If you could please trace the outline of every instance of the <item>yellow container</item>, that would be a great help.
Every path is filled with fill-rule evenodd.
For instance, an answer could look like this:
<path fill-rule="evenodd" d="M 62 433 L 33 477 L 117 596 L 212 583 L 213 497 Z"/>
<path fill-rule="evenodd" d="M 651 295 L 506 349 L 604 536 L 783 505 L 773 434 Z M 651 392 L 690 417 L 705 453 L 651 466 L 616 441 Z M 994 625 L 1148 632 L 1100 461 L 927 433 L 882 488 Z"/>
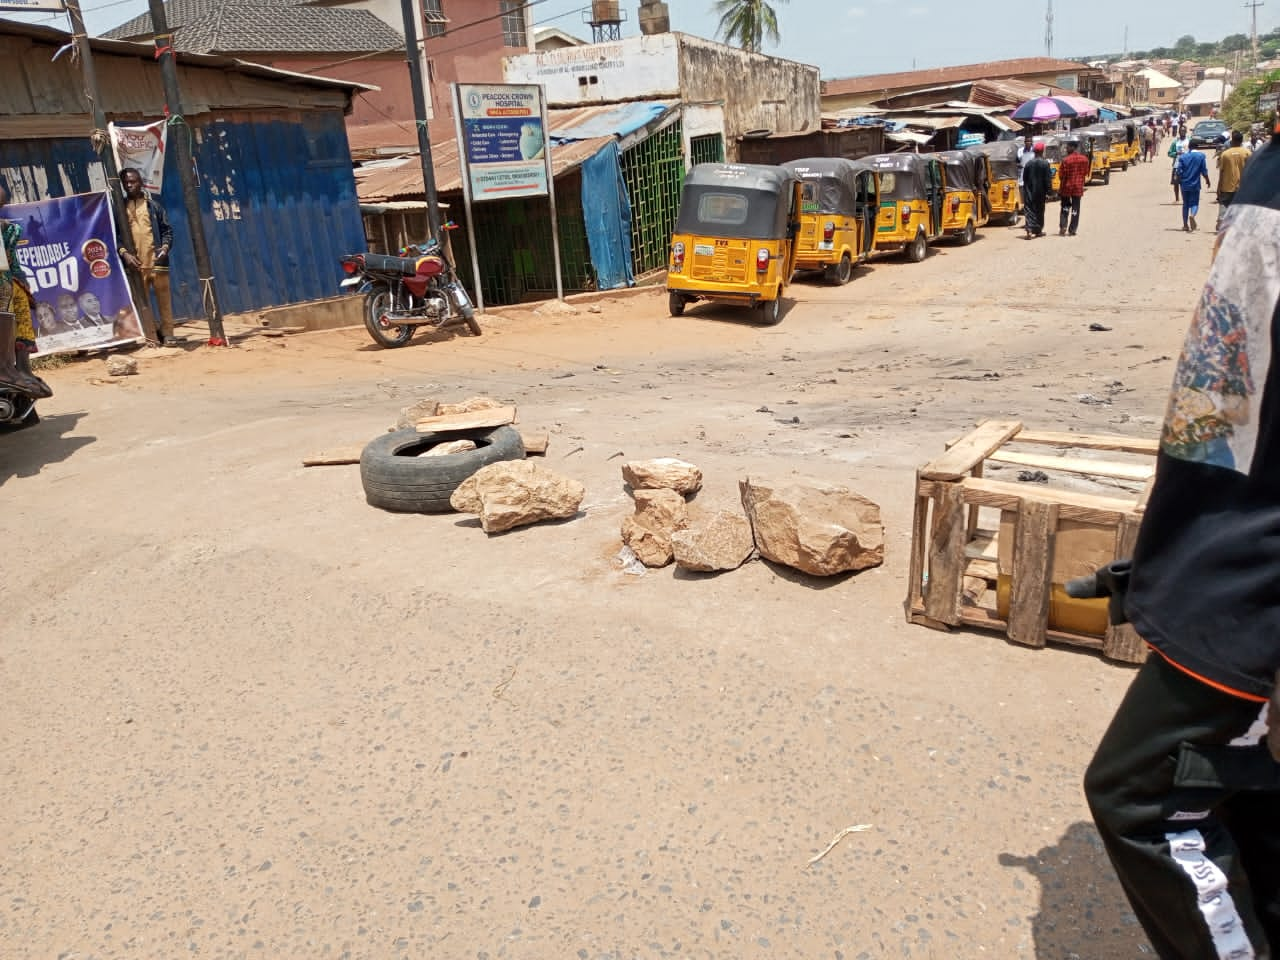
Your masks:
<path fill-rule="evenodd" d="M 1054 583 L 1051 590 L 1048 624 L 1049 629 L 1070 631 L 1104 637 L 1109 627 L 1107 598 L 1093 599 L 1077 599 L 1068 596 L 1063 585 Z M 1002 620 L 1009 621 L 1011 586 L 1011 576 L 1001 575 L 997 582 L 997 613 Z"/>

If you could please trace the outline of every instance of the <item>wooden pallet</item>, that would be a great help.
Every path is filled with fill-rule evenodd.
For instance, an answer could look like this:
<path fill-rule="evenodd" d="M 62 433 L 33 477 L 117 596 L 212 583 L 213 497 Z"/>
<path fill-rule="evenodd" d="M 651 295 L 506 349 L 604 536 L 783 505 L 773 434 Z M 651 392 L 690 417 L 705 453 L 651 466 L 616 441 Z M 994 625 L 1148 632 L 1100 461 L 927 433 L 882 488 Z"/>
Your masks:
<path fill-rule="evenodd" d="M 909 621 L 940 629 L 968 626 L 1004 633 L 1011 642 L 1038 648 L 1052 640 L 1099 650 L 1109 659 L 1129 663 L 1144 662 L 1148 648 L 1130 626 L 1111 627 L 1105 624 L 1105 601 L 1065 604 L 1062 583 L 1113 560 L 1131 556 L 1154 472 L 1158 441 L 1122 437 L 1029 431 L 1018 421 L 985 421 L 917 472 L 907 612 Z M 985 476 L 989 463 L 1049 474 L 1050 483 L 1022 482 Z M 1104 491 L 1073 489 L 1072 484 Z"/>

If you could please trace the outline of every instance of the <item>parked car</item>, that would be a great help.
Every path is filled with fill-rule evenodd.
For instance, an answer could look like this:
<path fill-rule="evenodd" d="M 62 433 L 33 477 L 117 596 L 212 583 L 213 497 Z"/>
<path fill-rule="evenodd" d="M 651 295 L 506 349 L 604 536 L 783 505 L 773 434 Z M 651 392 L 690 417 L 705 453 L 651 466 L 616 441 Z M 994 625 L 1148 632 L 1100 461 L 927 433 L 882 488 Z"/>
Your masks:
<path fill-rule="evenodd" d="M 1212 119 L 1202 121 L 1196 124 L 1189 137 L 1189 149 L 1211 148 L 1215 149 L 1226 145 L 1230 138 L 1230 129 L 1228 124 L 1221 120 Z"/>

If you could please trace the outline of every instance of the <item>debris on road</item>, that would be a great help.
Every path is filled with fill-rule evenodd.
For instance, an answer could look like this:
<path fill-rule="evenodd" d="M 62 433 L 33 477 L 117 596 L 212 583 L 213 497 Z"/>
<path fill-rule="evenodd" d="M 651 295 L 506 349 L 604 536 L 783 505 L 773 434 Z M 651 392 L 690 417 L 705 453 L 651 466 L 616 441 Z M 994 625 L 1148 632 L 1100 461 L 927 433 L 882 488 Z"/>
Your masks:
<path fill-rule="evenodd" d="M 496 408 L 490 408 L 467 412 L 440 414 L 419 419 L 416 426 L 419 433 L 444 433 L 496 427 L 514 424 L 517 419 L 517 411 L 515 405 Z"/>
<path fill-rule="evenodd" d="M 634 576 L 643 576 L 647 573 L 647 569 L 629 546 L 624 545 L 615 558 L 619 563 L 622 573 Z"/>
<path fill-rule="evenodd" d="M 304 467 L 359 464 L 364 444 L 357 444 L 324 451 L 303 458 L 302 463 Z"/>
<path fill-rule="evenodd" d="M 1043 470 L 1022 470 L 1017 473 L 1017 480 L 1021 482 L 1048 483 L 1050 478 Z"/>
<path fill-rule="evenodd" d="M 488 410 L 503 409 L 506 405 L 501 402 L 490 397 L 476 396 L 458 403 L 440 403 L 433 414 L 441 416 L 462 414 Z"/>
<path fill-rule="evenodd" d="M 756 546 L 764 558 L 815 576 L 827 576 L 879 566 L 884 560 L 884 529 L 879 505 L 845 487 L 814 480 L 785 481 L 776 483 L 748 479 L 739 483 L 742 502 L 751 526 Z"/>
<path fill-rule="evenodd" d="M 138 375 L 138 363 L 135 358 L 117 355 L 108 357 L 105 362 L 107 372 L 109 376 L 116 377 Z"/>
<path fill-rule="evenodd" d="M 450 503 L 455 511 L 479 515 L 482 528 L 488 535 L 547 520 L 569 518 L 576 515 L 585 495 L 585 487 L 577 481 L 557 474 L 529 460 L 516 460 L 494 463 L 484 467 L 462 482 L 451 496 Z"/>
<path fill-rule="evenodd" d="M 476 443 L 468 439 L 458 439 L 460 440 L 447 441 L 431 447 L 418 456 L 424 457 L 436 457 L 471 451 L 477 449 Z"/>
<path fill-rule="evenodd" d="M 743 513 L 719 510 L 707 515 L 693 517 L 687 526 L 672 534 L 671 539 L 674 560 L 679 568 L 696 572 L 716 572 L 736 569 L 748 560 L 756 549 L 749 521 Z"/>
<path fill-rule="evenodd" d="M 1089 324 L 1088 329 L 1093 332 L 1109 332 L 1114 328 L 1095 322 Z"/>
<path fill-rule="evenodd" d="M 549 433 L 545 431 L 521 433 L 526 455 L 541 456 L 545 455 L 549 446 Z"/>
<path fill-rule="evenodd" d="M 839 843 L 842 839 L 851 834 L 859 832 L 864 832 L 873 828 L 870 824 L 859 824 L 861 825 L 850 826 L 845 828 L 838 833 L 820 853 L 811 858 L 807 862 L 807 866 L 812 866 L 820 861 L 828 855 Z"/>
<path fill-rule="evenodd" d="M 635 496 L 635 514 L 624 519 L 621 531 L 622 540 L 647 567 L 658 568 L 668 565 L 673 561 L 672 536 L 688 524 L 688 516 L 684 496 L 672 489 L 636 489 Z"/>
<path fill-rule="evenodd" d="M 417 401 L 413 404 L 402 408 L 399 418 L 395 426 L 390 430 L 406 429 L 415 427 L 418 420 L 436 415 L 439 411 L 439 402 L 433 398 L 425 398 Z"/>
<path fill-rule="evenodd" d="M 628 462 L 622 466 L 622 475 L 624 480 L 634 490 L 669 489 L 685 495 L 697 492 L 701 488 L 703 477 L 700 469 L 693 464 L 674 458 L 659 458 L 651 460 Z"/>

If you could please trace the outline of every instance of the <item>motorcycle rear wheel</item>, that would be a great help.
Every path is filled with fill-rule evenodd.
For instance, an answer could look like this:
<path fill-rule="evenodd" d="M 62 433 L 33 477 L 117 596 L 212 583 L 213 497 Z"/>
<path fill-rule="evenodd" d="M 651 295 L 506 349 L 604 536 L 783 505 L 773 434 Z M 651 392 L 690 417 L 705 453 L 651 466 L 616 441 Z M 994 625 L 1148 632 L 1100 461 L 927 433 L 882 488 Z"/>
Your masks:
<path fill-rule="evenodd" d="M 394 309 L 396 305 L 390 289 L 384 285 L 373 289 L 366 295 L 364 317 L 366 327 L 375 343 L 387 348 L 395 348 L 405 346 L 413 336 L 414 327 L 409 325 L 399 326 L 382 326 L 380 318 Z"/>

